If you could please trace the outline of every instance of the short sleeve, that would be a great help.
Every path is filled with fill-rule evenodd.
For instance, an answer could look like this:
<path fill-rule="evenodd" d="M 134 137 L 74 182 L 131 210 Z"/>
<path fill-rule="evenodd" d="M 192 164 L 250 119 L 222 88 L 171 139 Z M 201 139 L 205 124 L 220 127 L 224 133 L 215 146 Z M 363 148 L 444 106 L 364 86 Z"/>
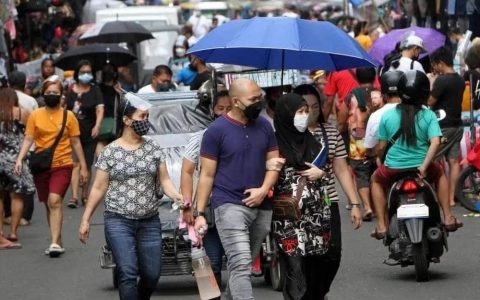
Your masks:
<path fill-rule="evenodd" d="M 25 136 L 34 137 L 35 132 L 35 128 L 36 118 L 37 113 L 34 110 L 29 116 L 27 120 L 27 122 L 25 130 Z"/>
<path fill-rule="evenodd" d="M 439 76 L 434 82 L 431 93 L 431 96 L 437 99 L 438 100 L 444 93 L 446 85 L 447 87 L 448 85 L 444 82 L 444 78 L 443 76 Z"/>
<path fill-rule="evenodd" d="M 367 148 L 373 148 L 376 146 L 377 142 L 376 134 L 378 131 L 379 122 L 378 124 L 378 118 L 372 114 L 370 117 L 369 121 L 367 123 L 364 145 Z"/>
<path fill-rule="evenodd" d="M 101 89 L 97 86 L 96 85 L 92 88 L 94 88 L 94 94 L 96 106 L 103 105 L 104 105 L 103 95 L 102 94 Z"/>
<path fill-rule="evenodd" d="M 96 168 L 106 172 L 109 172 L 112 168 L 111 162 L 113 161 L 112 158 L 113 155 L 111 147 L 107 146 L 101 151 L 101 152 L 97 159 L 97 161 L 95 165 Z"/>
<path fill-rule="evenodd" d="M 221 132 L 215 127 L 209 127 L 206 131 L 203 137 L 201 145 L 200 152 L 201 157 L 202 157 L 214 160 L 218 160 L 220 154 L 221 142 Z"/>
<path fill-rule="evenodd" d="M 346 158 L 347 156 L 347 154 L 345 146 L 344 141 L 341 135 L 337 130 L 336 133 L 335 152 L 334 157 L 337 158 Z"/>
<path fill-rule="evenodd" d="M 386 120 L 385 115 L 382 117 L 380 122 L 378 128 L 377 140 L 381 141 L 379 140 L 385 141 L 389 140 L 385 118 Z"/>
<path fill-rule="evenodd" d="M 202 129 L 202 131 L 195 134 L 191 136 L 187 145 L 184 150 L 183 157 L 183 158 L 188 160 L 194 163 L 194 164 L 198 164 L 200 151 L 201 136 L 202 136 L 204 132 Z"/>
<path fill-rule="evenodd" d="M 442 132 L 440 128 L 439 123 L 433 111 L 425 109 L 429 116 L 428 118 L 429 120 L 428 125 L 429 123 L 428 130 L 428 138 L 429 140 L 435 137 L 440 137 L 442 136 Z"/>
<path fill-rule="evenodd" d="M 80 136 L 80 131 L 79 124 L 77 119 L 71 111 L 67 111 L 67 126 L 68 134 L 71 138 L 72 137 Z"/>
<path fill-rule="evenodd" d="M 152 151 L 155 161 L 158 161 L 158 164 L 162 164 L 161 163 L 166 161 L 166 155 L 164 151 L 158 143 L 151 139 L 148 139 L 149 143 L 151 143 L 153 149 Z"/>
<path fill-rule="evenodd" d="M 274 151 L 278 150 L 278 146 L 274 131 L 273 130 L 271 125 L 266 120 L 265 125 L 267 131 L 268 137 L 268 152 Z"/>
<path fill-rule="evenodd" d="M 422 72 L 425 73 L 425 71 L 423 67 L 418 61 L 414 61 L 414 69 Z"/>

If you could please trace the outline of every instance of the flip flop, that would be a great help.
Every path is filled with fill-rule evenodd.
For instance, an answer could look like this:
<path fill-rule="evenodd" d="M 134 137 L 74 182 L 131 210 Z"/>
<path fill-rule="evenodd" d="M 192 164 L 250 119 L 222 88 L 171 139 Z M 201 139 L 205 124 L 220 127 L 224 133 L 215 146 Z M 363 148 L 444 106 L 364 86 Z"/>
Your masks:
<path fill-rule="evenodd" d="M 375 226 L 374 232 L 373 230 L 370 235 L 373 239 L 374 238 L 378 240 L 381 240 L 385 238 L 387 232 L 386 231 L 384 232 L 379 232 Z"/>
<path fill-rule="evenodd" d="M 71 198 L 68 203 L 67 206 L 68 207 L 74 209 L 74 208 L 78 208 L 78 199 L 74 198 Z"/>
<path fill-rule="evenodd" d="M 451 219 L 453 219 L 454 222 L 450 224 L 444 224 L 445 229 L 449 232 L 454 232 L 459 228 L 463 227 L 463 223 L 456 218 L 457 217 L 452 216 Z"/>
<path fill-rule="evenodd" d="M 2 246 L 0 246 L 0 250 L 10 250 L 21 249 L 22 247 L 22 245 L 18 243 L 9 243 L 9 244 Z"/>

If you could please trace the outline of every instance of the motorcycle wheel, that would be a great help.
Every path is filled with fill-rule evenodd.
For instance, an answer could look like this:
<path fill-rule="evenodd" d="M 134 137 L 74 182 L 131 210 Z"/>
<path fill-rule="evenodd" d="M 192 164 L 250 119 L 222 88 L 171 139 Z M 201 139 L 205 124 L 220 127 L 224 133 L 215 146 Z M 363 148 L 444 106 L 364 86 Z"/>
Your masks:
<path fill-rule="evenodd" d="M 412 245 L 412 253 L 415 269 L 416 277 L 416 281 L 419 282 L 428 281 L 429 279 L 429 274 L 428 270 L 429 266 L 429 262 L 427 258 L 426 251 L 426 246 L 424 242 L 421 243 L 413 244 Z"/>
<path fill-rule="evenodd" d="M 115 268 L 112 268 L 112 277 L 113 285 L 115 289 L 118 289 L 118 274 L 116 266 Z"/>
<path fill-rule="evenodd" d="M 457 182 L 455 192 L 455 196 L 461 204 L 465 208 L 473 212 L 480 212 L 480 171 L 472 166 L 467 166 L 460 174 Z"/>
<path fill-rule="evenodd" d="M 278 247 L 277 243 L 273 242 L 272 244 L 272 248 L 274 254 L 270 263 L 267 274 L 268 274 L 268 279 L 271 283 L 273 290 L 278 291 L 282 291 L 284 284 L 286 275 L 285 272 L 286 267 L 284 261 L 281 257 L 279 253 L 280 249 Z M 267 276 L 266 274 L 265 279 L 267 282 Z"/>

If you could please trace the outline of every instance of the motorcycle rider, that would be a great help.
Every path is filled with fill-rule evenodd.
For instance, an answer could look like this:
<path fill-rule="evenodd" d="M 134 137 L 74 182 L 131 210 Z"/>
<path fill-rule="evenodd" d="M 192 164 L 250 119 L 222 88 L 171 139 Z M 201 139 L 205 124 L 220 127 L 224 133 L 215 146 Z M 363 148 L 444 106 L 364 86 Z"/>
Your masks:
<path fill-rule="evenodd" d="M 387 142 L 391 141 L 392 145 L 386 154 L 386 158 L 372 176 L 372 194 L 377 217 L 377 223 L 375 229 L 371 234 L 372 238 L 380 239 L 384 238 L 388 230 L 387 205 L 385 190 L 388 189 L 394 176 L 407 170 L 417 169 L 420 176 L 426 178 L 431 182 L 435 184 L 440 206 L 443 212 L 445 227 L 447 231 L 454 231 L 464 225 L 451 214 L 448 196 L 448 182 L 441 166 L 433 160 L 440 145 L 440 139 L 442 135 L 435 113 L 424 106 L 430 94 L 430 84 L 428 78 L 423 72 L 414 70 L 405 72 L 399 79 L 398 88 L 399 95 L 402 101 L 396 108 L 386 111 L 381 119 L 377 137 L 379 141 L 377 152 L 378 157 L 383 157 L 387 146 Z"/>

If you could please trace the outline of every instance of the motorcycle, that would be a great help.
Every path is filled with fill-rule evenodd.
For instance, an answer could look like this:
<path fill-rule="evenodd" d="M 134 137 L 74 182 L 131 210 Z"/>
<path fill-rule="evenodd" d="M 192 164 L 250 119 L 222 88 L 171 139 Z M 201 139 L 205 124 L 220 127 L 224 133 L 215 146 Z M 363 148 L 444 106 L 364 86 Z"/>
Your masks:
<path fill-rule="evenodd" d="M 383 262 L 391 266 L 395 266 L 399 265 L 403 267 L 414 265 L 417 281 L 429 281 L 429 270 L 430 263 L 439 263 L 441 255 L 444 253 L 444 249 L 448 251 L 448 246 L 447 239 L 448 233 L 442 225 L 442 221 L 435 191 L 427 181 L 419 177 L 417 170 L 400 173 L 395 178 L 388 194 L 388 215 L 390 223 L 388 233 L 384 239 L 384 244 L 389 250 L 389 258 Z"/>

